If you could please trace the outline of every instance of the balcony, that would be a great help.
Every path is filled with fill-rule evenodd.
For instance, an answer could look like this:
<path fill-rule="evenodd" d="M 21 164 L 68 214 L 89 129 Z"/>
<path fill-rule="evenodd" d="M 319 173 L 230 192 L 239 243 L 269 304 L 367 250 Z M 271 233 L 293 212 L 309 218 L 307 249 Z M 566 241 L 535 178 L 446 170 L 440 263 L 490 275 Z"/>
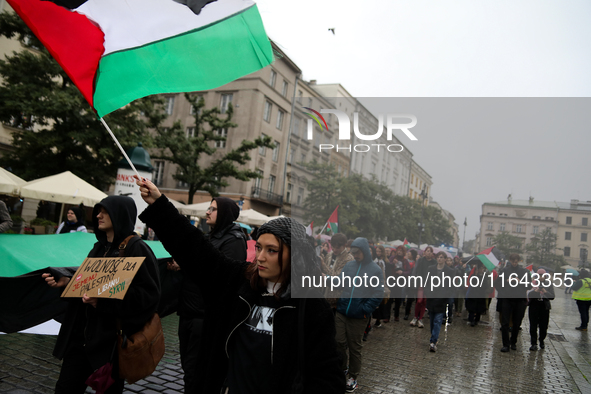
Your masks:
<path fill-rule="evenodd" d="M 258 200 L 264 202 L 280 207 L 282 205 L 283 197 L 284 196 L 273 193 L 269 191 L 256 186 L 252 187 L 251 195 L 252 199 Z"/>

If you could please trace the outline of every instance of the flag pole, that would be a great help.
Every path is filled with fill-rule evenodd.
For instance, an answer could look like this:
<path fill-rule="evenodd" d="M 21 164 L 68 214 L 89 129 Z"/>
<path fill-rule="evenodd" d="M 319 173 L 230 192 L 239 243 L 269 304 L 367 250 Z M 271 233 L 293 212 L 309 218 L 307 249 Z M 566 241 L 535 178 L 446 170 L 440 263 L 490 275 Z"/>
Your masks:
<path fill-rule="evenodd" d="M 126 153 L 113 133 L 107 124 L 102 117 L 99 119 L 108 132 L 111 136 L 114 141 L 119 148 L 125 158 L 132 169 L 140 180 L 142 179 L 137 170 Z"/>

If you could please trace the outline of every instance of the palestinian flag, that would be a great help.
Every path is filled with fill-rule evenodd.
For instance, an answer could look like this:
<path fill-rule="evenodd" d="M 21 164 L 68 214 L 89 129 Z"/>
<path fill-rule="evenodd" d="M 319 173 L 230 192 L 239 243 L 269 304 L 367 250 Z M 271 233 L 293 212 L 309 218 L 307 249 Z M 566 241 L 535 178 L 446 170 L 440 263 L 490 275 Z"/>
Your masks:
<path fill-rule="evenodd" d="M 531 264 L 525 267 L 529 272 L 530 270 L 530 273 L 533 273 L 533 264 Z"/>
<path fill-rule="evenodd" d="M 493 253 L 494 246 L 481 252 L 477 255 L 478 259 L 482 262 L 487 269 L 487 270 L 491 271 L 496 267 L 498 266 L 499 262 L 499 261 L 495 256 Z"/>
<path fill-rule="evenodd" d="M 338 233 L 338 207 L 340 206 L 337 206 L 329 218 L 327 222 L 328 227 L 332 232 L 334 234 Z"/>
<path fill-rule="evenodd" d="M 410 249 L 409 243 L 405 237 L 403 244 L 404 247 L 408 249 Z"/>
<path fill-rule="evenodd" d="M 101 117 L 139 98 L 158 93 L 173 93 L 213 89 L 267 66 L 273 61 L 272 49 L 255 3 L 249 0 L 6 0 L 31 29 L 62 67 L 97 113 Z"/>
<path fill-rule="evenodd" d="M 313 220 L 306 228 L 306 234 L 310 236 L 313 236 Z"/>

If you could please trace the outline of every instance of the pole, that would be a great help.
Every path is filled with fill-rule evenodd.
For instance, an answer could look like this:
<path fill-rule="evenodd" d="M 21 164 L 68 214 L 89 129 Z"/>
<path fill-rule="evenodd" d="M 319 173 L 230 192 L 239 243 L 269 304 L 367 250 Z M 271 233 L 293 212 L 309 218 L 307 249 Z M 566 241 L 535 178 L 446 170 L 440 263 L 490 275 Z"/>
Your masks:
<path fill-rule="evenodd" d="M 284 199 L 287 180 L 286 175 L 288 160 L 289 156 L 290 142 L 293 122 L 294 118 L 296 94 L 300 74 L 297 74 L 295 80 L 294 89 L 291 106 L 291 114 L 288 133 L 288 137 L 286 147 L 286 152 L 284 168 L 283 174 L 282 199 L 279 212 L 279 215 L 282 215 L 283 211 L 283 199 Z"/>
<path fill-rule="evenodd" d="M 138 179 L 142 179 L 135 167 L 122 147 L 117 139 L 114 135 L 109 127 L 102 117 L 99 119 L 117 145 L 133 171 L 135 172 L 138 178 Z"/>
<path fill-rule="evenodd" d="M 466 216 L 464 223 L 464 230 L 462 246 L 462 251 L 464 251 L 465 243 L 465 237 L 467 222 L 467 218 Z"/>

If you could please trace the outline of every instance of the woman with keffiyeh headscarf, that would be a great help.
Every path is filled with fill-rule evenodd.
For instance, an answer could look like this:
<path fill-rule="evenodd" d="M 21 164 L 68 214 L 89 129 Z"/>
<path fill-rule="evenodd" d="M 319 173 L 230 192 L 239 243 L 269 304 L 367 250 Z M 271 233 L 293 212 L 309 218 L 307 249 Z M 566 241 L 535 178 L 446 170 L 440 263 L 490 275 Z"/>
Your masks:
<path fill-rule="evenodd" d="M 137 180 L 142 196 L 149 206 L 139 218 L 154 229 L 165 247 L 181 267 L 184 273 L 195 280 L 202 290 L 205 303 L 204 332 L 198 368 L 194 371 L 201 383 L 198 392 L 218 392 L 227 386 L 230 393 L 343 393 L 345 388 L 345 381 L 336 347 L 334 318 L 327 301 L 319 298 L 294 299 L 291 294 L 300 293 L 299 281 L 292 281 L 291 276 L 320 275 L 320 263 L 306 237 L 304 226 L 290 218 L 279 218 L 262 225 L 257 233 L 256 258 L 254 263 L 229 259 L 217 251 L 199 230 L 186 220 L 149 180 Z"/>

